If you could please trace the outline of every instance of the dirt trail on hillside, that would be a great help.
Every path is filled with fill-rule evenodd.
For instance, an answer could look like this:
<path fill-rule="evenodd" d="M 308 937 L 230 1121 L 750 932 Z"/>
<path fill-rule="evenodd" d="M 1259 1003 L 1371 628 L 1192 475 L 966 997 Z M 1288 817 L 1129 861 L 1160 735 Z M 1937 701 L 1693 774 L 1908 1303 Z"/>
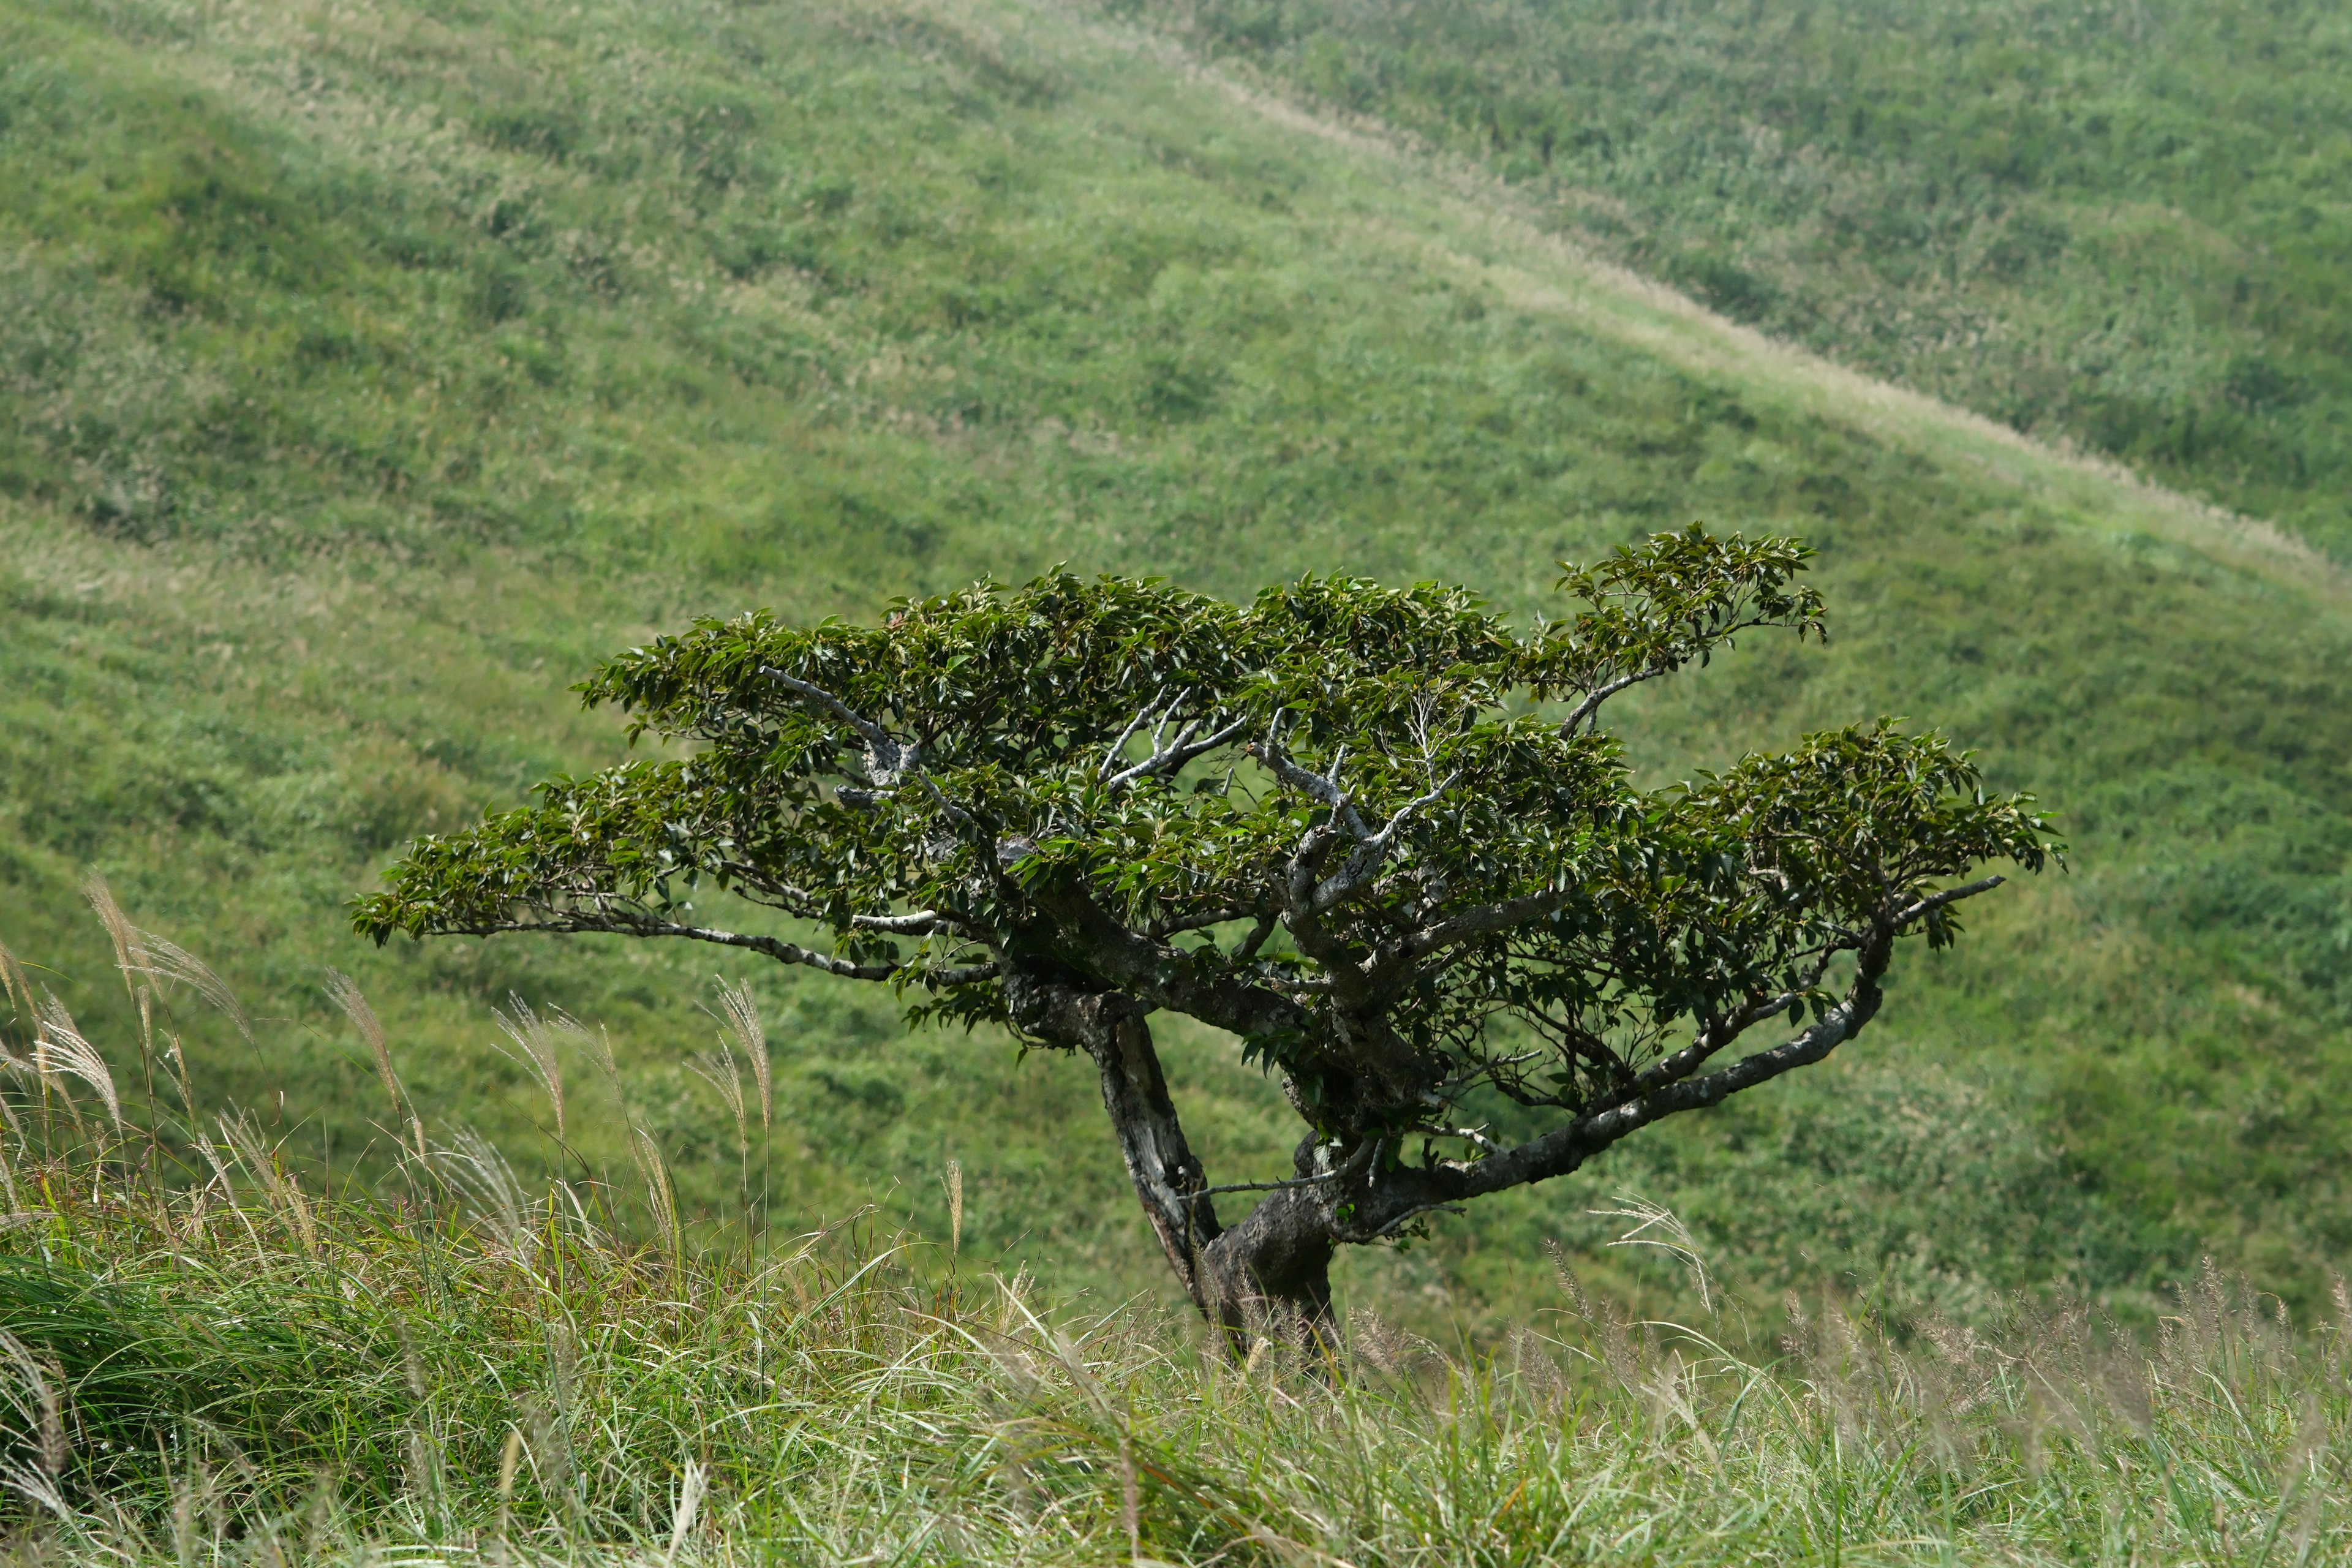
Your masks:
<path fill-rule="evenodd" d="M 1410 177 L 1451 208 L 1465 236 L 1482 234 L 1508 261 L 1482 258 L 1431 235 L 1396 227 L 1381 238 L 1460 273 L 1482 278 L 1513 309 L 1571 319 L 1593 331 L 1697 373 L 1751 375 L 1795 394 L 1819 415 L 1916 447 L 1923 432 L 1938 431 L 1964 450 L 1946 452 L 2011 485 L 2032 489 L 2057 475 L 2113 490 L 2121 513 L 2137 513 L 2168 538 L 2235 565 L 2285 582 L 2352 609 L 2352 573 L 2274 525 L 2153 482 L 2116 461 L 2042 440 L 1971 410 L 1875 377 L 1721 315 L 1683 292 L 1598 255 L 1543 223 L 1523 195 L 1486 170 L 1376 120 L 1308 105 L 1228 64 L 1207 61 L 1174 39 L 1047 0 L 1011 0 L 1032 18 L 1073 30 L 1098 47 L 1167 68 L 1270 125 L 1377 163 Z M 958 0 L 898 0 L 892 9 L 919 10 L 937 21 L 987 26 Z"/>

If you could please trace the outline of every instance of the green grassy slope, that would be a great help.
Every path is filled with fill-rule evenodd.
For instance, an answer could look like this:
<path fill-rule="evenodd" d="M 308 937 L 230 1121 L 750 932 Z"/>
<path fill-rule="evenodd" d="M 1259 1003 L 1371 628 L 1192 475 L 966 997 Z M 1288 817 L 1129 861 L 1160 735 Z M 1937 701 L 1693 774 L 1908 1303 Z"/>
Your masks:
<path fill-rule="evenodd" d="M 1470 6 L 1395 0 L 1199 0 L 1182 6 L 1119 5 L 1221 57 L 1244 58 L 1324 101 L 1395 121 L 1495 170 L 1543 206 L 1549 222 L 1693 290 L 1732 315 L 2021 427 L 2070 438 L 2235 507 L 2282 520 L 2343 561 L 2352 551 L 2352 299 L 2343 261 L 2352 246 L 2352 20 L 2329 1 L 2070 0 L 1516 0 Z"/>
<path fill-rule="evenodd" d="M 38 1171 L 51 1213 L 0 1236 L 0 1324 L 37 1391 L 61 1396 L 73 1442 L 22 1445 L 7 1514 L 22 1558 L 123 1568 L 244 1562 L 261 1554 L 310 1565 L 531 1560 L 577 1564 L 1025 1564 L 1549 1563 L 1591 1558 L 1642 1568 L 1756 1562 L 1779 1565 L 2290 1562 L 2322 1568 L 2352 1563 L 2352 1398 L 2340 1316 L 2294 1332 L 2268 1300 L 2202 1275 L 2159 1348 L 2101 1343 L 2080 1311 L 2007 1310 L 1985 1325 L 1906 1324 L 1833 1296 L 1693 1313 L 1694 1329 L 1561 1308 L 1488 1351 L 1459 1354 L 1361 1317 L 1341 1358 L 1223 1360 L 1197 1320 L 1152 1310 L 1077 1311 L 907 1237 L 762 1238 L 754 1255 L 675 1257 L 590 1222 L 556 1195 L 510 1194 L 507 1215 L 449 1212 L 487 1173 L 462 1157 L 408 1162 L 391 1203 L 293 1203 L 257 1149 L 204 1194 L 122 1193 L 120 1171 L 61 1132 L 14 1156 L 19 1182 Z M 417 1203 L 439 1203 L 448 1224 L 414 1224 Z"/>
<path fill-rule="evenodd" d="M 1047 565 L 1158 572 L 1234 595 L 1306 569 L 1471 581 L 1516 611 L 1543 605 L 1556 559 L 1687 520 L 1801 531 L 1821 545 L 1836 637 L 1829 652 L 1756 647 L 1637 710 L 1636 753 L 1662 773 L 1885 709 L 1942 723 L 2065 816 L 2077 871 L 2003 898 L 1957 956 L 1912 968 L 1870 1042 L 1803 1084 L 1650 1140 L 1583 1180 L 1501 1204 L 1422 1252 L 1353 1259 L 1353 1287 L 1411 1304 L 1508 1302 L 1542 1267 L 1537 1238 L 1596 1239 L 1595 1200 L 1626 1187 L 1686 1209 L 1714 1251 L 1765 1282 L 1853 1271 L 1965 1308 L 1996 1288 L 2058 1279 L 2130 1303 L 2210 1248 L 2305 1300 L 2352 1239 L 2338 1153 L 2352 1125 L 2352 722 L 2347 589 L 2319 561 L 1759 342 L 1556 248 L 1507 191 L 1427 167 L 1198 75 L 1147 41 L 1057 12 L 822 4 L 200 8 L 125 0 L 0 12 L 0 931 L 98 1021 L 120 1004 L 74 884 L 95 864 L 137 918 L 218 962 L 260 1018 L 253 1047 L 212 1016 L 189 1024 L 199 1077 L 274 1113 L 296 1145 L 344 1154 L 370 1135 L 371 1075 L 316 988 L 324 964 L 353 972 L 377 1000 L 419 1100 L 527 1151 L 545 1107 L 493 1041 L 488 1009 L 516 991 L 611 1026 L 633 1093 L 705 1203 L 732 1188 L 731 1132 L 683 1056 L 707 1042 L 710 954 L 577 942 L 359 947 L 337 914 L 402 839 L 615 754 L 616 731 L 564 693 L 593 657 L 707 610 L 871 615 L 887 595 Z M 760 973 L 778 1052 L 781 1203 L 813 1215 L 871 1196 L 943 1231 L 942 1161 L 971 1173 L 967 1248 L 1052 1266 L 1062 1281 L 1159 1287 L 1086 1074 L 987 1037 L 901 1035 L 883 1001 Z M 1289 1141 L 1267 1088 L 1202 1037 L 1175 1032 L 1174 1066 L 1217 1180 L 1272 1171 Z"/>

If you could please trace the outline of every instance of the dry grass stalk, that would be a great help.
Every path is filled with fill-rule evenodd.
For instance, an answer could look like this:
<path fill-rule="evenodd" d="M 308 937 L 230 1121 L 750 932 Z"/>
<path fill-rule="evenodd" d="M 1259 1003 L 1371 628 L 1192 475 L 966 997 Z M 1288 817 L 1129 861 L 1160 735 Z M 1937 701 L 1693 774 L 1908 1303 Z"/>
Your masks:
<path fill-rule="evenodd" d="M 34 991 L 19 962 L 4 941 L 0 941 L 0 991 L 4 991 L 13 1013 L 30 1010 L 34 1004 Z"/>
<path fill-rule="evenodd" d="M 268 1202 L 286 1223 L 309 1257 L 317 1258 L 320 1242 L 315 1221 L 293 1175 L 280 1167 L 274 1149 L 269 1146 L 249 1111 L 240 1111 L 234 1116 L 223 1116 L 216 1121 L 223 1138 L 259 1184 Z M 227 1171 L 215 1161 L 215 1167 L 226 1183 Z"/>
<path fill-rule="evenodd" d="M 748 1158 L 748 1123 L 746 1101 L 740 1068 L 725 1037 L 721 1035 L 717 1051 L 693 1058 L 688 1065 L 692 1070 L 713 1087 L 730 1113 L 736 1131 L 740 1157 Z"/>
<path fill-rule="evenodd" d="M 959 1160 L 951 1157 L 947 1162 L 945 1178 L 950 1207 L 951 1244 L 951 1253 L 960 1256 L 961 1237 L 964 1215 L 964 1182 L 963 1172 Z"/>
<path fill-rule="evenodd" d="M 509 1426 L 500 1456 L 497 1485 L 497 1518 L 493 1542 L 494 1553 L 500 1562 L 506 1559 L 511 1523 L 511 1504 L 523 1444 L 520 1427 Z"/>
<path fill-rule="evenodd" d="M 69 1014 L 54 994 L 45 991 L 37 1010 L 38 1026 L 31 1071 L 63 1093 L 62 1077 L 78 1078 L 98 1094 L 118 1132 L 124 1127 L 121 1100 L 112 1075 L 102 1056 L 79 1032 Z M 24 1065 L 12 1058 L 5 1064 L 21 1069 Z M 69 1110 L 73 1101 L 66 1096 Z"/>
<path fill-rule="evenodd" d="M 1630 1219 L 1638 1223 L 1607 1245 L 1612 1247 L 1642 1247 L 1664 1252 L 1685 1264 L 1702 1306 L 1711 1316 L 1715 1310 L 1712 1288 L 1705 1258 L 1681 1219 L 1668 1209 L 1635 1195 L 1618 1194 L 1613 1199 L 1621 1207 L 1587 1211 L 1595 1216 Z"/>
<path fill-rule="evenodd" d="M 675 1257 L 681 1252 L 680 1223 L 669 1172 L 660 1147 L 649 1131 L 635 1127 L 631 1142 L 632 1154 L 645 1180 L 648 1210 L 664 1248 Z"/>
<path fill-rule="evenodd" d="M 674 1506 L 672 1526 L 665 1557 L 665 1563 L 673 1563 L 694 1528 L 708 1481 L 708 1471 L 698 1460 L 688 1458 L 684 1465 Z"/>
<path fill-rule="evenodd" d="M 399 1115 L 404 1097 L 393 1064 L 385 1031 L 354 980 L 336 970 L 329 969 L 326 988 L 329 996 L 352 1023 L 369 1047 L 394 1114 Z"/>
<path fill-rule="evenodd" d="M 593 1034 L 583 1030 L 583 1038 L 593 1059 L 614 1090 L 621 1110 L 625 1125 L 634 1125 L 630 1113 L 628 1094 L 613 1049 L 608 1030 L 600 1026 Z"/>
<path fill-rule="evenodd" d="M 520 995 L 509 994 L 510 1013 L 494 1013 L 499 1027 L 522 1053 L 524 1059 L 550 1099 L 556 1124 L 556 1136 L 560 1143 L 566 1139 L 566 1100 L 557 1041 L 568 1036 L 584 1040 L 592 1038 L 584 1026 L 558 1008 L 543 1019 Z"/>
<path fill-rule="evenodd" d="M 501 1152 L 477 1131 L 461 1128 L 450 1147 L 436 1152 L 436 1167 L 508 1252 L 526 1267 L 536 1254 L 538 1243 L 536 1222 L 542 1211 L 523 1191 L 521 1184 Z"/>
<path fill-rule="evenodd" d="M 16 1376 L 13 1384 L 0 1384 L 0 1398 L 5 1398 L 26 1424 L 38 1473 L 51 1480 L 62 1474 L 70 1455 L 63 1420 L 61 1397 L 53 1365 L 46 1365 L 16 1335 L 0 1329 L 0 1360 Z"/>
<path fill-rule="evenodd" d="M 255 1040 L 250 1019 L 231 989 L 206 963 L 169 940 L 132 924 L 119 906 L 103 879 L 94 874 L 86 881 L 83 890 L 114 944 L 118 964 L 136 1001 L 142 989 L 132 984 L 134 975 L 166 984 L 185 984 L 230 1018 L 247 1042 Z M 143 1022 L 148 1004 L 142 1002 Z"/>
<path fill-rule="evenodd" d="M 153 988 L 138 984 L 136 979 L 152 965 L 141 934 L 121 909 L 104 878 L 93 870 L 84 882 L 83 893 L 109 935 L 126 989 L 140 1012 L 142 1048 L 152 1047 Z"/>
<path fill-rule="evenodd" d="M 747 984 L 721 979 L 718 982 L 721 1019 L 734 1037 L 734 1045 L 749 1059 L 758 1092 L 759 1110 L 763 1135 L 772 1132 L 772 1073 L 763 1026 L 755 998 Z"/>

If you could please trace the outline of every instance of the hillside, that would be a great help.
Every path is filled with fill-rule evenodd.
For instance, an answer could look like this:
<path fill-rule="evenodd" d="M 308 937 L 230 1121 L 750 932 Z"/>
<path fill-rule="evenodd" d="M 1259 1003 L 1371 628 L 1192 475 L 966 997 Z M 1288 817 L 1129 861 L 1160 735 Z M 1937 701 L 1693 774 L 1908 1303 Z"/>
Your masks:
<path fill-rule="evenodd" d="M 224 1153 L 215 1190 L 122 1193 L 117 1171 L 61 1121 L 13 1156 L 53 1205 L 41 1226 L 0 1235 L 0 1321 L 30 1431 L 12 1446 L 10 1524 L 17 1554 L 63 1563 L 561 1562 L 568 1564 L 1151 1563 L 1546 1563 L 1593 1555 L 1631 1564 L 2076 1563 L 2101 1552 L 2147 1562 L 2352 1562 L 2344 1316 L 2295 1333 L 2267 1301 L 2202 1276 L 2158 1350 L 2101 1344 L 2084 1313 L 2010 1310 L 1968 1331 L 1929 1320 L 1917 1336 L 1831 1297 L 1697 1314 L 1702 1329 L 1630 1323 L 1568 1282 L 1540 1320 L 1488 1353 L 1454 1353 L 1360 1314 L 1339 1358 L 1309 1363 L 1265 1344 L 1240 1364 L 1217 1357 L 1194 1322 L 1140 1307 L 1098 1314 L 961 1268 L 948 1247 L 901 1236 L 744 1237 L 746 1248 L 681 1257 L 548 1195 L 531 1196 L 479 1148 L 402 1161 L 390 1202 L 299 1196 L 249 1132 Z"/>
<path fill-rule="evenodd" d="M 1764 1287 L 1831 1276 L 1975 1311 L 1999 1289 L 2059 1283 L 2136 1312 L 2208 1250 L 2305 1305 L 2352 1242 L 2340 1151 L 2352 1129 L 2352 595 L 2322 555 L 1771 343 L 1562 245 L 1516 187 L 1286 106 L 1114 22 L 1055 9 L 940 5 L 194 6 L 133 0 L 96 7 L 10 2 L 0 10 L 0 927 L 105 1040 L 132 1037 L 78 881 L 94 865 L 136 919 L 214 960 L 257 1018 L 256 1047 L 210 1014 L 188 1020 L 198 1079 L 273 1116 L 292 1153 L 345 1160 L 371 1137 L 372 1068 L 318 988 L 333 964 L 371 993 L 419 1100 L 530 1159 L 546 1110 L 488 1016 L 513 992 L 610 1027 L 632 1095 L 703 1205 L 734 1190 L 732 1136 L 684 1056 L 708 1042 L 711 955 L 573 942 L 360 946 L 340 914 L 404 838 L 618 754 L 618 730 L 566 693 L 593 658 L 709 611 L 872 616 L 888 596 L 1047 566 L 1158 573 L 1224 595 L 1309 570 L 1470 582 L 1517 614 L 1545 605 L 1559 560 L 1692 519 L 1811 539 L 1833 615 L 1829 650 L 1755 646 L 1643 707 L 1631 740 L 1656 777 L 1884 710 L 1942 725 L 1979 752 L 1994 784 L 2038 789 L 2075 842 L 2074 872 L 2004 896 L 1956 955 L 1912 967 L 1865 1050 L 1445 1235 L 1433 1249 L 1353 1258 L 1347 1289 L 1440 1319 L 1508 1308 L 1547 1276 L 1538 1238 L 1591 1247 L 1615 1224 L 1584 1213 L 1626 1189 L 1681 1208 L 1717 1255 Z M 1160 1288 L 1086 1074 L 982 1036 L 904 1035 L 887 1006 L 756 970 L 778 1056 L 780 1210 L 837 1216 L 869 1198 L 941 1234 L 945 1159 L 968 1172 L 967 1250 L 1112 1291 Z M 1287 1142 L 1268 1086 L 1201 1037 L 1172 1053 L 1207 1157 L 1244 1177 L 1274 1169 Z"/>
<path fill-rule="evenodd" d="M 1394 0 L 1199 0 L 1181 7 L 1114 6 L 1342 110 L 1379 116 L 1479 163 L 1513 186 L 1548 226 L 1691 291 L 1733 317 L 2009 424 L 2108 455 L 2223 504 L 2278 520 L 2342 562 L 2352 555 L 2352 303 L 2342 262 L 2352 242 L 2352 25 L 2339 5 L 2084 0 L 1801 0 L 1729 4 L 1710 0 L 1519 0 L 1468 7 Z"/>

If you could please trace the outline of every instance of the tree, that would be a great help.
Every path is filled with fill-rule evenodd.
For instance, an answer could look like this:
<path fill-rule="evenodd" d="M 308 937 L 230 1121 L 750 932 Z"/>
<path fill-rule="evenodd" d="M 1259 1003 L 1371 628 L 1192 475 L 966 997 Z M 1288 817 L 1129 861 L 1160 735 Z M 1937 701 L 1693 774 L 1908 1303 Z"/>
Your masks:
<path fill-rule="evenodd" d="M 1885 721 L 1827 732 L 1670 789 L 1639 790 L 1600 719 L 1607 700 L 1765 627 L 1822 636 L 1821 598 L 1796 582 L 1811 552 L 1790 539 L 1716 539 L 1694 524 L 1562 578 L 1575 613 L 1518 632 L 1463 589 L 1309 577 L 1237 606 L 1150 580 L 1060 575 L 895 605 L 881 626 L 786 626 L 764 613 L 709 621 L 604 664 L 580 689 L 694 752 L 543 784 L 538 804 L 416 845 L 353 916 L 362 933 L 612 932 L 704 941 L 901 992 L 920 1018 L 1006 1026 L 1024 1041 L 1089 1056 L 1137 1194 L 1184 1289 L 1210 1320 L 1238 1330 L 1272 1310 L 1320 1324 L 1336 1247 L 1392 1237 L 1470 1198 L 1570 1173 L 1635 1130 L 1816 1063 L 1873 1020 L 1899 941 L 1952 942 L 1956 905 L 2003 879 L 1953 881 L 1999 859 L 2037 871 L 2058 848 L 2029 797 L 1988 798 L 1966 753 Z M 1224 1029 L 1278 1078 L 1306 1131 L 1283 1181 L 1214 1186 L 1191 1149 L 1156 1055 L 1148 1018 L 1164 1008 Z M 823 946 L 698 924 L 687 897 L 707 882 L 830 932 Z M 1549 1118 L 1549 1130 L 1506 1148 L 1466 1121 L 1478 1100 L 1496 1094 Z M 1214 1200 L 1245 1189 L 1264 1196 L 1229 1228 Z"/>

